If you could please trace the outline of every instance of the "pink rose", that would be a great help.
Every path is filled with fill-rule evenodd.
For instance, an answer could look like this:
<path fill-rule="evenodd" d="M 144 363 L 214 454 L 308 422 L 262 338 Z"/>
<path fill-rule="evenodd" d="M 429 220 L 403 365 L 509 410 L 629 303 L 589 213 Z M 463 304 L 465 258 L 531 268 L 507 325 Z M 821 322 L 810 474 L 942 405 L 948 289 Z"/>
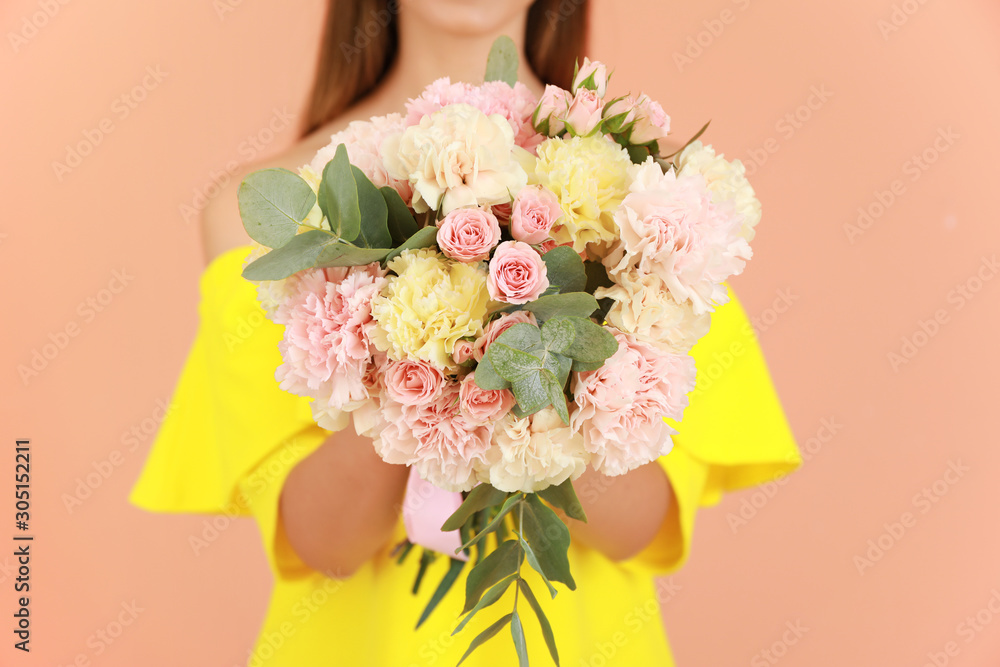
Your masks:
<path fill-rule="evenodd" d="M 490 250 L 499 242 L 501 232 L 497 218 L 488 210 L 477 208 L 459 208 L 453 210 L 438 223 L 437 243 L 443 253 L 451 259 L 466 262 L 475 262 L 488 258 Z"/>
<path fill-rule="evenodd" d="M 491 206 L 490 211 L 496 216 L 498 221 L 501 226 L 508 226 L 512 212 L 512 202 L 504 202 L 506 203 L 496 204 Z"/>
<path fill-rule="evenodd" d="M 459 339 L 455 344 L 452 355 L 455 363 L 460 365 L 464 364 L 472 359 L 474 355 L 474 349 L 473 342 L 467 339 Z"/>
<path fill-rule="evenodd" d="M 659 103 L 650 99 L 647 94 L 643 94 L 636 100 L 635 109 L 636 114 L 635 123 L 629 138 L 630 142 L 634 144 L 643 144 L 666 137 L 669 131 L 670 120 Z"/>
<path fill-rule="evenodd" d="M 566 125 L 572 135 L 577 136 L 587 136 L 595 132 L 601 125 L 603 109 L 603 102 L 594 91 L 582 87 L 576 93 L 563 118 Z"/>
<path fill-rule="evenodd" d="M 557 198 L 551 191 L 540 185 L 534 185 L 522 189 L 517 195 L 510 217 L 510 230 L 513 237 L 517 240 L 532 244 L 542 243 L 549 235 L 551 228 L 563 214 Z"/>
<path fill-rule="evenodd" d="M 513 395 L 508 389 L 498 390 L 484 390 L 475 383 L 474 372 L 466 376 L 461 383 L 460 392 L 460 408 L 463 415 L 472 422 L 481 424 L 498 420 L 508 413 L 516 402 Z"/>
<path fill-rule="evenodd" d="M 443 390 L 445 383 L 445 379 L 441 371 L 424 361 L 403 360 L 390 362 L 385 369 L 384 384 L 388 396 L 394 400 L 404 405 L 414 406 L 434 401 Z"/>
<path fill-rule="evenodd" d="M 520 310 L 504 314 L 492 321 L 485 327 L 484 334 L 474 342 L 473 355 L 477 363 L 483 359 L 490 344 L 495 341 L 497 337 L 513 325 L 519 323 L 528 323 L 537 326 L 537 321 L 533 313 L 527 311 Z"/>
<path fill-rule="evenodd" d="M 571 88 L 572 92 L 576 93 L 581 88 L 595 91 L 598 96 L 603 98 L 606 93 L 608 81 L 610 77 L 604 64 L 598 61 L 591 61 L 585 57 L 574 78 Z"/>
<path fill-rule="evenodd" d="M 537 299 L 549 286 L 546 267 L 539 253 L 528 244 L 516 241 L 507 241 L 498 246 L 490 263 L 487 286 L 491 299 L 514 304 L 522 304 Z"/>
<path fill-rule="evenodd" d="M 548 136 L 554 136 L 563 131 L 564 126 L 562 119 L 566 113 L 572 97 L 569 92 L 556 86 L 549 84 L 545 89 L 532 118 L 532 122 L 535 129 Z"/>
<path fill-rule="evenodd" d="M 613 100 L 604 107 L 603 113 L 604 123 L 603 127 L 606 132 L 628 132 L 634 124 L 636 117 L 635 100 L 630 96 L 623 96 Z"/>

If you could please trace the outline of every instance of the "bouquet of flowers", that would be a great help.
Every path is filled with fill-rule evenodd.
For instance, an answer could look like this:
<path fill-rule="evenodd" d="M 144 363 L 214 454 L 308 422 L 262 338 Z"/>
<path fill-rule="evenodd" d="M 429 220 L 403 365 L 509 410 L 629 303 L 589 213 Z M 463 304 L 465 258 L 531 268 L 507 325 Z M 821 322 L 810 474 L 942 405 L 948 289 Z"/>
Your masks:
<path fill-rule="evenodd" d="M 277 379 L 286 391 L 311 398 L 316 423 L 334 432 L 352 421 L 387 463 L 411 466 L 411 486 L 421 483 L 456 499 L 438 533 L 454 536 L 450 567 L 419 622 L 423 622 L 469 563 L 462 626 L 514 586 L 514 608 L 473 640 L 466 655 L 509 624 L 522 666 L 528 659 L 517 601 L 524 600 L 536 614 L 552 658 L 559 664 L 555 640 L 538 600 L 520 571 L 534 568 L 554 597 L 554 583 L 576 588 L 568 563 L 569 531 L 559 514 L 586 521 L 571 483 L 589 467 L 608 476 L 621 475 L 670 452 L 674 430 L 664 419 L 680 420 L 696 378 L 691 346 L 709 330 L 711 310 L 728 299 L 724 280 L 743 271 L 761 208 L 739 162 L 728 162 L 695 137 L 676 154 L 661 157 L 657 141 L 668 134 L 669 118 L 649 96 L 606 98 L 608 74 L 604 64 L 583 59 L 569 91 L 549 85 L 539 101 L 516 79 L 517 57 L 512 41 L 503 37 L 493 45 L 483 85 L 435 81 L 401 113 L 352 123 L 297 174 L 277 168 L 251 173 L 239 187 L 240 212 L 247 231 L 257 244 L 242 275 L 258 284 L 259 299 L 271 319 L 285 328 Z M 398 548 L 400 563 L 413 548 L 413 535 Z M 434 552 L 427 549 L 421 561 L 418 584 Z"/>

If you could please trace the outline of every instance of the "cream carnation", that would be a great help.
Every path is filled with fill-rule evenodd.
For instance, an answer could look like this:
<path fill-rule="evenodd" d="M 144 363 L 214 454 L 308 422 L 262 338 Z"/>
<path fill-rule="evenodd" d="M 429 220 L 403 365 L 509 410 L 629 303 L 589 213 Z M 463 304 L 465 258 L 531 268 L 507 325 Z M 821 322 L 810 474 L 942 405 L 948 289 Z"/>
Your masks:
<path fill-rule="evenodd" d="M 458 207 L 494 205 L 511 201 L 511 194 L 525 186 L 527 175 L 513 153 L 524 150 L 516 146 L 510 125 L 500 113 L 489 116 L 469 104 L 454 104 L 421 118 L 418 125 L 411 126 L 401 133 L 388 137 L 383 144 L 382 152 L 388 172 L 394 178 L 409 181 L 414 190 L 412 206 L 417 213 L 433 210 L 446 214 Z"/>
<path fill-rule="evenodd" d="M 563 423 L 553 407 L 548 407 L 528 418 L 521 419 L 508 415 L 498 422 L 494 431 L 495 446 L 486 453 L 487 464 L 481 468 L 479 475 L 481 481 L 489 483 L 499 490 L 509 492 L 535 492 L 580 476 L 585 470 L 590 457 L 584 446 L 584 437 Z"/>
<path fill-rule="evenodd" d="M 609 476 L 621 475 L 668 453 L 672 447 L 671 435 L 676 432 L 662 420 L 665 416 L 679 421 L 688 402 L 688 393 L 694 388 L 695 366 L 692 356 L 671 353 L 624 333 L 615 332 L 620 348 L 599 370 L 575 374 L 572 385 L 576 409 L 569 419 L 574 431 L 583 434 L 586 450 L 593 455 L 592 463 L 595 470 Z"/>
<path fill-rule="evenodd" d="M 646 162 L 634 168 L 631 190 L 614 217 L 621 238 L 604 259 L 604 264 L 613 275 L 632 269 L 644 274 L 655 273 L 678 302 L 691 301 L 696 314 L 707 312 L 729 300 L 723 281 L 741 272 L 751 255 L 750 246 L 740 234 L 741 220 L 727 202 L 715 204 L 701 174 L 676 175 L 672 170 L 665 173 L 651 157 Z"/>
<path fill-rule="evenodd" d="M 376 347 L 394 360 L 408 359 L 428 361 L 439 368 L 455 368 L 453 353 L 457 340 L 468 337 L 477 337 L 482 333 L 489 300 L 486 287 L 487 274 L 482 265 L 462 263 L 447 259 L 432 249 L 406 250 L 388 264 L 388 268 L 398 275 L 388 278 L 388 283 L 373 303 L 372 311 L 378 326 L 373 329 L 372 340 Z"/>
<path fill-rule="evenodd" d="M 609 246 L 619 237 L 613 214 L 627 194 L 629 168 L 632 163 L 624 149 L 600 134 L 588 137 L 549 138 L 538 147 L 532 182 L 542 185 L 556 195 L 564 215 L 551 231 L 552 238 L 559 244 L 572 243 L 573 250 L 580 252 L 587 250 L 596 256 L 603 257 Z"/>
<path fill-rule="evenodd" d="M 746 177 L 744 166 L 740 160 L 727 161 L 722 154 L 716 155 L 714 147 L 695 141 L 682 151 L 676 161 L 681 175 L 689 173 L 699 173 L 704 177 L 715 202 L 731 201 L 734 209 L 742 218 L 741 236 L 749 242 L 753 240 L 756 226 L 761 218 L 761 205 L 752 187 Z"/>
<path fill-rule="evenodd" d="M 659 277 L 653 274 L 641 274 L 633 269 L 616 274 L 613 286 L 598 288 L 593 295 L 598 299 L 609 298 L 614 301 L 606 316 L 606 321 L 613 326 L 640 339 L 660 344 L 677 353 L 687 353 L 699 339 L 708 332 L 710 325 L 710 313 L 696 315 L 690 302 L 677 303 Z"/>

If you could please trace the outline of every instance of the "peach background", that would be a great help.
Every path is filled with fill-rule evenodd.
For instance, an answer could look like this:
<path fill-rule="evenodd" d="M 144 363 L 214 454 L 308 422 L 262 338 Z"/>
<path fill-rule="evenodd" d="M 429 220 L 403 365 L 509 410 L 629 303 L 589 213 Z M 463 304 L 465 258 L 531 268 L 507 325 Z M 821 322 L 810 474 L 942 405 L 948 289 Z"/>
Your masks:
<path fill-rule="evenodd" d="M 711 117 L 710 140 L 728 155 L 756 165 L 753 180 L 766 210 L 749 273 L 734 282 L 749 312 L 761 321 L 761 339 L 793 427 L 810 460 L 770 497 L 745 491 L 700 514 L 693 553 L 663 611 L 679 665 L 923 665 L 954 641 L 948 665 L 995 665 L 1000 658 L 1000 617 L 982 611 L 977 631 L 966 625 L 1000 588 L 1000 532 L 996 531 L 998 279 L 975 284 L 976 272 L 999 248 L 995 157 L 1000 153 L 1000 7 L 993 1 L 846 0 L 833 6 L 787 1 L 628 2 L 596 1 L 592 54 L 615 65 L 618 90 L 644 88 L 668 108 L 681 141 Z M 33 653 L 16 653 L 5 628 L 0 664 L 65 665 L 82 656 L 93 665 L 238 665 L 245 658 L 265 609 L 269 578 L 253 524 L 234 523 L 196 558 L 187 539 L 205 529 L 203 517 L 147 515 L 124 504 L 195 329 L 196 282 L 201 265 L 197 228 L 182 213 L 230 162 L 257 159 L 291 143 L 294 130 L 263 131 L 302 105 L 318 35 L 321 0 L 296 3 L 180 0 L 170 3 L 7 1 L 1 9 L 3 215 L 0 219 L 0 270 L 5 288 L 0 435 L 7 454 L 0 497 L 7 517 L 14 437 L 31 437 L 34 457 Z M 75 169 L 59 178 L 52 165 L 102 122 L 113 129 Z M 17 369 L 68 325 L 76 333 L 41 373 L 23 382 Z M 909 362 L 894 369 L 887 357 L 939 310 L 943 322 Z M 844 229 L 898 179 L 896 200 L 852 243 Z M 906 161 L 933 146 L 940 128 L 959 135 L 915 181 Z M 141 83 L 149 66 L 166 74 L 127 115 L 115 100 Z M 63 501 L 97 467 L 111 474 L 70 512 Z M 133 600 L 143 610 L 109 645 L 98 637 Z M 11 555 L 0 556 L 3 619 L 13 610 Z M 880 539 L 889 551 L 861 574 L 855 561 Z M 914 13 L 884 37 L 878 25 L 904 6 Z M 679 66 L 673 57 L 700 38 L 702 54 Z M 787 622 L 808 628 L 794 645 L 781 645 Z M 914 517 L 896 539 L 884 531 L 907 511 Z M 117 269 L 131 276 L 118 295 L 106 290 Z M 20 44 L 10 42 L 33 18 L 41 26 Z M 969 281 L 980 290 L 967 301 L 951 290 Z M 746 524 L 733 524 L 733 517 L 754 503 L 760 507 Z M 814 85 L 833 95 L 804 109 Z M 783 290 L 793 304 L 780 314 L 772 306 Z M 946 482 L 948 465 L 960 462 L 968 470 Z M 795 127 L 781 121 L 798 110 L 804 120 Z M 937 482 L 935 502 L 918 498 Z"/>

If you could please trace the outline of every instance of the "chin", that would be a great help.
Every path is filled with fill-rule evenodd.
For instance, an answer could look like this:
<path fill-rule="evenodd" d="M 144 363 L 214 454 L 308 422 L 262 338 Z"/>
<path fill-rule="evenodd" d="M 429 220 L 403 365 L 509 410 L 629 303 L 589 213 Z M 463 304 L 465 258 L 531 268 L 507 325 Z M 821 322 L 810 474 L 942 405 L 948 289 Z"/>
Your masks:
<path fill-rule="evenodd" d="M 415 18 L 433 30 L 439 30 L 455 34 L 473 36 L 494 33 L 502 30 L 523 15 L 532 4 L 532 0 L 400 0 L 401 11 Z"/>

